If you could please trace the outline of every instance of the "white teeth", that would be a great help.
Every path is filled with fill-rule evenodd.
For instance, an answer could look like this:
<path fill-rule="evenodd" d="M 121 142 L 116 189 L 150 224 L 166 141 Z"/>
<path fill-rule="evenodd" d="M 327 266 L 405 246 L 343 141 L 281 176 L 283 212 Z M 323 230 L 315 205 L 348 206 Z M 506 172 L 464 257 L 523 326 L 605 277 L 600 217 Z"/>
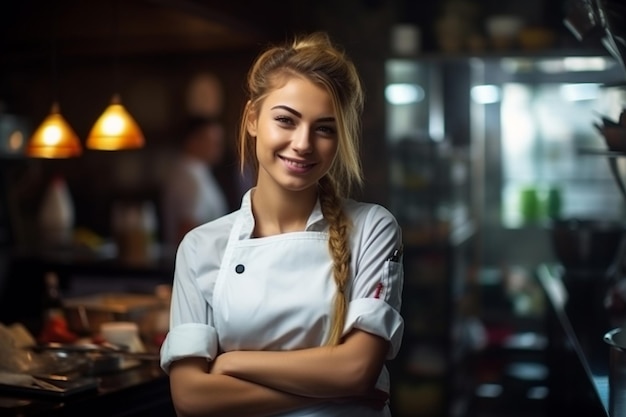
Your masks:
<path fill-rule="evenodd" d="M 299 163 L 288 159 L 284 159 L 285 162 L 289 165 L 299 168 L 305 168 L 309 166 L 309 164 Z"/>

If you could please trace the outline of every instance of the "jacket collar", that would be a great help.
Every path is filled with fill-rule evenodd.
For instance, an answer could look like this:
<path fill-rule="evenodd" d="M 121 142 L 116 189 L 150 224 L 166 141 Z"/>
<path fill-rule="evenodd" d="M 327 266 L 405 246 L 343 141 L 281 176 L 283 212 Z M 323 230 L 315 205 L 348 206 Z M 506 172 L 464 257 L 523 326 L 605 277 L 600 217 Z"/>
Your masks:
<path fill-rule="evenodd" d="M 242 225 L 239 234 L 239 239 L 251 239 L 255 224 L 255 220 L 252 212 L 251 201 L 251 195 L 254 189 L 254 187 L 250 189 L 243 195 L 239 214 L 242 218 Z M 324 219 L 319 198 L 318 198 L 314 207 L 307 221 L 305 231 L 324 231 L 328 225 L 325 219 Z"/>

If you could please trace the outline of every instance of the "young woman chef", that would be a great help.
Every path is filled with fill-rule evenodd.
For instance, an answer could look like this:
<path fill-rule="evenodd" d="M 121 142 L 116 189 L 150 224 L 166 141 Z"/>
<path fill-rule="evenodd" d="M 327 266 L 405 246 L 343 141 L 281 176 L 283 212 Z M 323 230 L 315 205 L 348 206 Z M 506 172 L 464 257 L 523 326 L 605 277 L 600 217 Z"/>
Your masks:
<path fill-rule="evenodd" d="M 170 376 L 173 403 L 180 416 L 388 416 L 389 376 L 384 362 L 397 354 L 403 333 L 403 320 L 399 312 L 403 280 L 401 231 L 394 217 L 380 205 L 358 202 L 346 197 L 351 185 L 361 183 L 361 169 L 358 154 L 359 125 L 363 101 L 362 87 L 353 63 L 322 33 L 315 33 L 285 45 L 269 48 L 254 62 L 248 77 L 249 100 L 243 113 L 240 137 L 242 164 L 251 163 L 257 174 L 255 186 L 245 194 L 239 210 L 196 228 L 186 235 L 177 252 L 172 301 L 170 329 L 161 351 L 161 366 Z"/>

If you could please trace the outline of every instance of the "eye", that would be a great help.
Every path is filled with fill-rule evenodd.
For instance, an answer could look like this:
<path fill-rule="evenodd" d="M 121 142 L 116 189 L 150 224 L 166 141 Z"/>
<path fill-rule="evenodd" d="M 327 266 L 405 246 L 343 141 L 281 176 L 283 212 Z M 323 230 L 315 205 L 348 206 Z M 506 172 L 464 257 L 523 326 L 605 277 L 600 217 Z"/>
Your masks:
<path fill-rule="evenodd" d="M 293 120 L 291 117 L 282 115 L 279 115 L 274 117 L 274 120 L 278 122 L 279 124 L 286 125 L 290 126 L 294 124 Z"/>
<path fill-rule="evenodd" d="M 334 126 L 326 125 L 321 125 L 316 128 L 316 129 L 320 134 L 326 137 L 335 137 L 337 132 L 335 127 Z"/>

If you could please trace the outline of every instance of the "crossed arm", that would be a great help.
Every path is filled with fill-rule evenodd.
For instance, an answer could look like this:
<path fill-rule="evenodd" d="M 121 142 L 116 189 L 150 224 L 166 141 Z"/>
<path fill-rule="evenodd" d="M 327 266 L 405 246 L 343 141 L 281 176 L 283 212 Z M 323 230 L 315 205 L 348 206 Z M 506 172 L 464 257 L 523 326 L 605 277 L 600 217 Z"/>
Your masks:
<path fill-rule="evenodd" d="M 210 364 L 203 358 L 189 358 L 174 362 L 170 369 L 171 392 L 175 407 L 180 417 L 206 416 L 259 417 L 266 416 L 328 401 L 364 401 L 380 399 L 374 388 L 389 348 L 389 342 L 375 335 L 359 330 L 353 330 L 340 345 L 331 347 L 320 347 L 290 351 L 235 351 L 222 354 Z"/>

